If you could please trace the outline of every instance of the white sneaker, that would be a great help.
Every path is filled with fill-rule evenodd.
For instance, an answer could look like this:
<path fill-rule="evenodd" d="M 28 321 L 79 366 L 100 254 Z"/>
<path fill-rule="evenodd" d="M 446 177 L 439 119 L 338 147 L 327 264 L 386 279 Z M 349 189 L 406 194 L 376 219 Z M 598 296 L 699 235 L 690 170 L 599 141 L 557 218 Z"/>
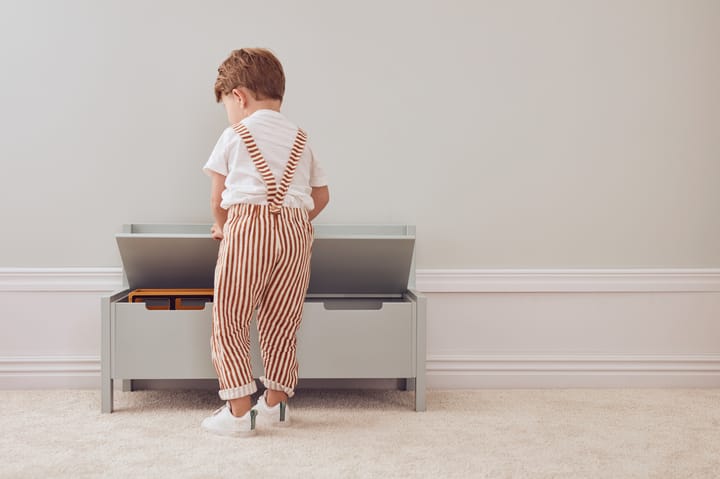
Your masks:
<path fill-rule="evenodd" d="M 215 411 L 213 415 L 204 419 L 201 424 L 204 429 L 215 434 L 227 436 L 248 436 L 255 434 L 255 424 L 257 411 L 252 409 L 241 417 L 235 417 L 231 412 L 229 403 L 225 403 L 227 404 Z"/>
<path fill-rule="evenodd" d="M 267 406 L 266 399 L 267 390 L 265 393 L 259 398 L 255 407 L 257 411 L 259 419 L 264 423 L 270 424 L 274 426 L 288 426 L 290 423 L 290 419 L 289 408 L 286 401 L 280 402 L 273 407 Z"/>

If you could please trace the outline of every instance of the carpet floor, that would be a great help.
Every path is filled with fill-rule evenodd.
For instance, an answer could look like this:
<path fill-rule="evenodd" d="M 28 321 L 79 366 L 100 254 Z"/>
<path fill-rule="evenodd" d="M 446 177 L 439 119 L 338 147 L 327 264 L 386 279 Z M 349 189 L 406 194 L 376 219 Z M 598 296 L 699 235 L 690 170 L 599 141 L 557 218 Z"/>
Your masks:
<path fill-rule="evenodd" d="M 0 391 L 0 478 L 445 478 L 605 478 L 712 479 L 720 477 L 720 390 L 579 390 L 519 390 L 427 391 L 427 412 L 413 412 L 413 393 L 401 391 L 302 390 L 290 402 L 294 425 L 290 428 L 262 429 L 252 438 L 217 438 L 199 428 L 201 420 L 222 404 L 211 391 L 152 391 L 116 392 L 114 413 L 101 415 L 99 391 Z"/>

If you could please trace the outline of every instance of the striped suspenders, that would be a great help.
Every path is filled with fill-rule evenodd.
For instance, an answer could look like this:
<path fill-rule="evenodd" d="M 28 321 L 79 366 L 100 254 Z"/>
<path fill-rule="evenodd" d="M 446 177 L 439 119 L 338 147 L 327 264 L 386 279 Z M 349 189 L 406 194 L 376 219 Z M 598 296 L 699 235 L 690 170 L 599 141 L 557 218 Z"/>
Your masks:
<path fill-rule="evenodd" d="M 262 176 L 268 191 L 268 205 L 272 213 L 277 214 L 280 210 L 286 194 L 292 180 L 307 140 L 306 133 L 301 129 L 299 129 L 292 148 L 290 158 L 285 170 L 278 190 L 274 176 L 262 155 L 253 138 L 245 125 L 241 123 L 236 123 L 233 128 L 243 140 L 255 166 Z"/>

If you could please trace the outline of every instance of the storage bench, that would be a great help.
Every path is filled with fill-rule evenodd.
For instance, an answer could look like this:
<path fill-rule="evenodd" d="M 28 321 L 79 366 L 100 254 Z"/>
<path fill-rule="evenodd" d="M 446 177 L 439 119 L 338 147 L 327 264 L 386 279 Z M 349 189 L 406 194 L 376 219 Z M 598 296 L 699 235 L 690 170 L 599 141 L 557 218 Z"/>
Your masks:
<path fill-rule="evenodd" d="M 412 289 L 414 274 L 414 227 L 401 225 L 363 226 L 316 225 L 309 287 L 298 337 L 299 377 L 303 379 L 405 379 L 415 391 L 415 411 L 425 411 L 425 298 Z M 113 408 L 113 384 L 115 380 L 154 379 L 204 379 L 217 377 L 210 357 L 210 338 L 212 322 L 212 303 L 194 304 L 192 308 L 158 309 L 145 302 L 128 302 L 129 294 L 138 289 L 190 288 L 199 289 L 212 288 L 219 243 L 209 237 L 209 225 L 128 225 L 117 240 L 123 264 L 125 288 L 102 299 L 102 412 L 111 412 Z M 254 323 L 251 332 L 253 373 L 257 378 L 263 374 L 256 329 Z"/>

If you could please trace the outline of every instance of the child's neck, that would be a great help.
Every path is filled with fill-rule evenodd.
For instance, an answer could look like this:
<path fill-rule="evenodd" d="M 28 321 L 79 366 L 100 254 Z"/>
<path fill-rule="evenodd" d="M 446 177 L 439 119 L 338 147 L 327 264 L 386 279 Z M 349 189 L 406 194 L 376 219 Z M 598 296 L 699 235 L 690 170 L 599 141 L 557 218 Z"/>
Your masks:
<path fill-rule="evenodd" d="M 250 104 L 246 110 L 248 112 L 248 116 L 254 113 L 259 110 L 263 110 L 265 109 L 280 112 L 281 104 L 281 100 L 271 99 L 267 99 L 263 100 L 255 100 Z"/>

